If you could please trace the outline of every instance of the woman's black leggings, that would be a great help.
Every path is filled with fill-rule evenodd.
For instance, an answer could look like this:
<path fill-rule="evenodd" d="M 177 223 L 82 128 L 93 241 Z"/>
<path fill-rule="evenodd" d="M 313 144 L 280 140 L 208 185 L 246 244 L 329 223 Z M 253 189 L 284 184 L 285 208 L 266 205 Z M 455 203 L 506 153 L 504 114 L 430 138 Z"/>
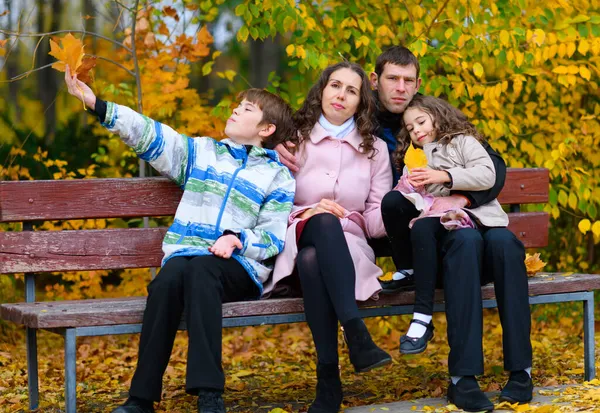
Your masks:
<path fill-rule="evenodd" d="M 350 253 L 339 219 L 330 213 L 323 213 L 312 216 L 304 227 L 298 245 L 297 268 L 303 292 L 306 319 L 311 330 L 317 353 L 318 361 L 322 363 L 338 363 L 337 340 L 337 329 L 338 321 L 343 325 L 348 321 L 359 316 L 355 295 L 355 269 Z"/>

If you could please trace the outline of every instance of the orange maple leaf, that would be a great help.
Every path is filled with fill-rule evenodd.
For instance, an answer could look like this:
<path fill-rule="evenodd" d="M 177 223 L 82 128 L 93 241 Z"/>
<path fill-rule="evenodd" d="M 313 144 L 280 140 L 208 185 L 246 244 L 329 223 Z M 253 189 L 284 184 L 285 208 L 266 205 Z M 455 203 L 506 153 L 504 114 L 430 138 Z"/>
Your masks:
<path fill-rule="evenodd" d="M 88 83 L 92 80 L 91 70 L 96 64 L 96 57 L 85 57 L 83 43 L 69 33 L 60 41 L 60 46 L 51 39 L 50 42 L 51 50 L 49 54 L 59 60 L 53 64 L 52 68 L 62 72 L 66 72 L 66 65 L 68 65 L 72 74 L 77 74 L 79 80 Z"/>
<path fill-rule="evenodd" d="M 68 65 L 72 74 L 76 73 L 82 63 L 84 55 L 83 47 L 84 47 L 81 41 L 68 33 L 61 41 L 61 47 L 51 39 L 50 41 L 51 51 L 48 53 L 59 61 L 53 64 L 52 68 L 62 72 L 66 71 L 66 65 Z"/>
<path fill-rule="evenodd" d="M 540 258 L 540 253 L 535 253 L 534 255 L 526 254 L 525 264 L 526 266 L 527 272 L 530 276 L 534 275 L 543 269 L 546 264 Z"/>

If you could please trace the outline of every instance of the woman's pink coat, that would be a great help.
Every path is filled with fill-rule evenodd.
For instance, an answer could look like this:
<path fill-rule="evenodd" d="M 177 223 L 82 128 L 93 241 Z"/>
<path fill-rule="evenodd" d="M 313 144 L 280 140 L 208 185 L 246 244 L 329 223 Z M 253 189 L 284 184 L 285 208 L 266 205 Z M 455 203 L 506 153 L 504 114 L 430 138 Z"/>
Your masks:
<path fill-rule="evenodd" d="M 378 153 L 370 160 L 368 154 L 361 153 L 359 147 L 362 139 L 356 128 L 343 139 L 334 138 L 317 122 L 310 135 L 310 139 L 305 140 L 297 154 L 300 170 L 296 175 L 296 192 L 294 206 L 291 214 L 283 252 L 278 256 L 272 276 L 265 285 L 264 295 L 268 295 L 279 281 L 292 274 L 298 252 L 296 240 L 296 225 L 301 220 L 297 217 L 308 209 L 314 207 L 323 198 L 335 201 L 347 210 L 341 222 L 356 271 L 355 291 L 357 300 L 363 301 L 377 295 L 381 288 L 377 278 L 383 273 L 375 264 L 375 255 L 365 239 L 385 237 L 386 233 L 382 220 L 380 208 L 382 198 L 392 188 L 392 173 L 387 145 L 378 137 L 374 145 Z"/>

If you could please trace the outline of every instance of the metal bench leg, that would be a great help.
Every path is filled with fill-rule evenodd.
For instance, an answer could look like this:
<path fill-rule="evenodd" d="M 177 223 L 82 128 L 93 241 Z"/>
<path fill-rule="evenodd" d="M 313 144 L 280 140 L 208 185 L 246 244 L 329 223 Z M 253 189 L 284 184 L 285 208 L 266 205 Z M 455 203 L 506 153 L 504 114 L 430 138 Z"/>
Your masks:
<path fill-rule="evenodd" d="M 37 329 L 26 328 L 26 341 L 27 355 L 28 377 L 29 408 L 31 410 L 37 409 L 39 404 L 39 388 L 37 346 Z"/>
<path fill-rule="evenodd" d="M 76 413 L 76 338 L 75 329 L 66 329 L 64 333 L 65 361 L 65 397 L 66 413 Z"/>
<path fill-rule="evenodd" d="M 595 341 L 594 310 L 594 292 L 592 291 L 587 293 L 588 298 L 583 301 L 584 323 L 584 348 L 585 380 L 589 381 L 595 378 Z"/>

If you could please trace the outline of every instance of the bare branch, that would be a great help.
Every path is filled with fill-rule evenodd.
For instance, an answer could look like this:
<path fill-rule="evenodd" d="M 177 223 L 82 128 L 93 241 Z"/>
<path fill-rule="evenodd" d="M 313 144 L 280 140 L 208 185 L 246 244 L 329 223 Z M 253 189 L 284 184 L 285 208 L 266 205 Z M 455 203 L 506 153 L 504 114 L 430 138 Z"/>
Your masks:
<path fill-rule="evenodd" d="M 136 76 L 134 72 L 124 66 L 116 61 L 115 61 L 111 59 L 100 56 L 94 56 L 98 59 L 106 61 L 111 63 L 121 68 L 127 72 L 127 73 L 133 77 L 135 77 Z"/>
<path fill-rule="evenodd" d="M 1 81 L 0 82 L 1 83 L 8 83 L 16 81 L 26 77 L 30 74 L 47 68 L 52 66 L 54 64 L 52 63 L 33 69 L 13 77 L 13 78 L 7 80 Z"/>
<path fill-rule="evenodd" d="M 405 0 L 401 0 L 404 5 L 408 14 L 409 19 L 414 25 L 414 18 Z M 386 9 L 387 9 L 390 20 L 392 20 L 390 11 L 388 5 L 386 5 Z"/>
<path fill-rule="evenodd" d="M 432 27 L 434 26 L 435 22 L 439 16 L 448 4 L 450 0 L 445 0 L 444 4 L 440 7 L 436 14 L 433 18 L 431 22 L 424 32 L 423 32 L 416 37 L 417 39 L 421 37 L 424 33 L 426 37 L 427 37 Z"/>
<path fill-rule="evenodd" d="M 69 33 L 77 33 L 86 35 L 90 35 L 110 42 L 122 48 L 131 53 L 132 53 L 132 49 L 117 41 L 96 33 L 94 32 L 89 32 L 81 30 L 61 30 L 52 32 L 40 33 L 25 33 L 13 32 L 7 31 L 0 29 L 0 33 L 4 34 L 8 36 L 23 37 L 34 37 L 47 36 L 56 34 Z"/>

